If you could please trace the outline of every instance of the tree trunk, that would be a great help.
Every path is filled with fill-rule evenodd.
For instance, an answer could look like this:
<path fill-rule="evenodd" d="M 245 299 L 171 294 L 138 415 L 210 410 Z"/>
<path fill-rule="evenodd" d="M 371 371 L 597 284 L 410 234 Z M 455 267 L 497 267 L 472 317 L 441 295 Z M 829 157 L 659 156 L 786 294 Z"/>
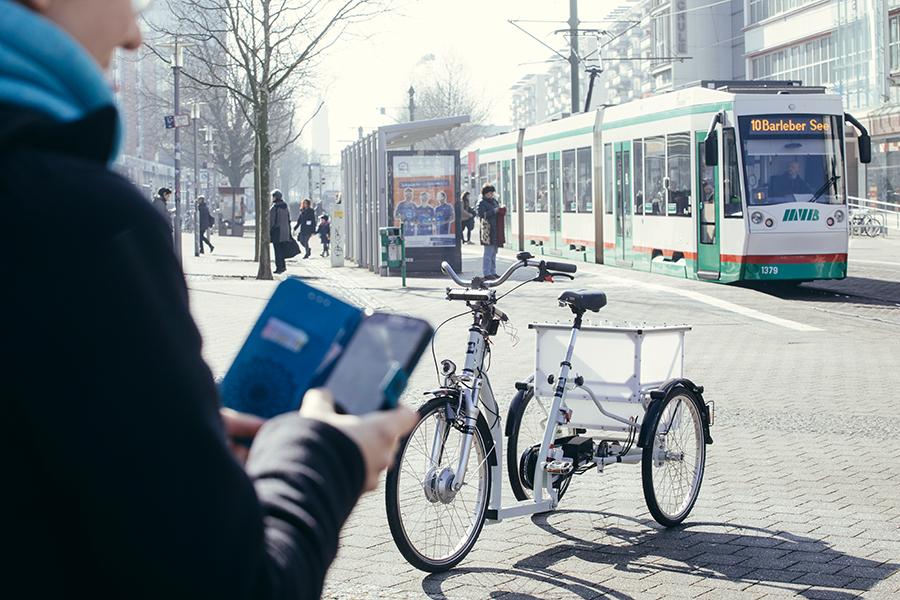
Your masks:
<path fill-rule="evenodd" d="M 253 168 L 254 182 L 254 199 L 255 213 L 258 217 L 261 213 L 261 205 L 259 193 L 259 167 L 258 136 L 253 135 L 254 142 Z M 257 226 L 255 232 L 254 261 L 259 263 L 260 257 L 260 252 L 262 240 L 260 232 L 261 228 L 259 225 L 259 218 L 257 218 Z"/>
<path fill-rule="evenodd" d="M 258 192 L 260 207 L 258 222 L 259 232 L 261 242 L 260 247 L 259 267 L 257 279 L 273 280 L 270 259 L 269 213 L 270 181 L 270 173 L 271 153 L 269 145 L 268 124 L 268 93 L 264 88 L 260 94 L 260 101 L 257 116 L 257 127 L 259 162 L 259 169 Z"/>

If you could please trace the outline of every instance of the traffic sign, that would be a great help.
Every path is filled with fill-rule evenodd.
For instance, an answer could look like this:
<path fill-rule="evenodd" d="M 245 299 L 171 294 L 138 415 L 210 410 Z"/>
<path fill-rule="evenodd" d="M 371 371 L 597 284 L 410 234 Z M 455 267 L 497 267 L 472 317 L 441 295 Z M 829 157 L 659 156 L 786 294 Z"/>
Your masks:
<path fill-rule="evenodd" d="M 182 115 L 164 116 L 165 126 L 168 129 L 180 127 L 186 127 L 190 125 L 190 114 L 180 114 Z"/>

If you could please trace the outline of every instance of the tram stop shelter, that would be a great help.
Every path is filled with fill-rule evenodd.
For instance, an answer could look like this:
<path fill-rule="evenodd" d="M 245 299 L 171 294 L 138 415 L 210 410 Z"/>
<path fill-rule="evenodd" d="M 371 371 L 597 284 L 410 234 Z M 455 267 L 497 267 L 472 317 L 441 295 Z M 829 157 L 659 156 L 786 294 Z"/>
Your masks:
<path fill-rule="evenodd" d="M 411 149 L 416 145 L 470 121 L 470 117 L 466 115 L 383 126 L 341 151 L 345 238 L 343 242 L 345 256 L 372 271 L 380 270 L 382 275 L 390 275 L 396 270 L 381 269 L 380 228 L 400 226 L 395 216 L 399 203 L 413 196 L 413 204 L 404 205 L 411 210 L 422 206 L 426 215 L 423 223 L 435 218 L 425 206 L 439 214 L 452 212 L 455 216 L 455 224 L 441 226 L 439 218 L 426 227 L 435 234 L 426 234 L 414 227 L 406 226 L 407 272 L 439 271 L 441 262 L 446 260 L 455 270 L 461 270 L 460 226 L 459 215 L 454 212 L 460 189 L 459 151 L 428 151 Z"/>

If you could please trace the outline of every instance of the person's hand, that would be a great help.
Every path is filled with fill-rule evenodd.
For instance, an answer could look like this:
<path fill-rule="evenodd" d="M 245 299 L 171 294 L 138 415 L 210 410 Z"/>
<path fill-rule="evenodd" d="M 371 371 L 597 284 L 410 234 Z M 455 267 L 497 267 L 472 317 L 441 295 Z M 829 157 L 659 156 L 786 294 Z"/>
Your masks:
<path fill-rule="evenodd" d="M 246 462 L 250 444 L 266 420 L 259 416 L 238 412 L 228 408 L 221 408 L 220 412 L 228 439 L 228 446 L 242 465 Z"/>
<path fill-rule="evenodd" d="M 507 211 L 506 206 L 500 206 L 497 211 L 500 216 L 505 216 Z"/>
<path fill-rule="evenodd" d="M 335 412 L 333 398 L 329 391 L 318 387 L 308 391 L 304 396 L 299 413 L 303 416 L 320 420 L 329 424 L 340 430 L 358 446 L 365 462 L 366 478 L 363 491 L 371 491 L 376 489 L 381 472 L 392 465 L 399 443 L 399 438 L 409 433 L 418 421 L 418 414 L 403 405 L 388 411 L 375 411 L 362 416 L 348 415 L 340 415 Z"/>

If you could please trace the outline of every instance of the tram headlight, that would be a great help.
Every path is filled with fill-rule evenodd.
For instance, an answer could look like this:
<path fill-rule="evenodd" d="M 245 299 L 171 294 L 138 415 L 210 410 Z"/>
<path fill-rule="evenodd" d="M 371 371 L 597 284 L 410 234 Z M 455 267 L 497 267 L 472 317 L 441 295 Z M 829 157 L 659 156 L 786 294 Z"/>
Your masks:
<path fill-rule="evenodd" d="M 835 212 L 834 217 L 835 221 L 839 223 L 843 222 L 844 218 L 844 213 L 840 210 L 839 210 Z"/>
<path fill-rule="evenodd" d="M 763 214 L 761 212 L 757 211 L 751 214 L 751 220 L 754 224 L 758 224 L 762 222 L 763 218 Z"/>

